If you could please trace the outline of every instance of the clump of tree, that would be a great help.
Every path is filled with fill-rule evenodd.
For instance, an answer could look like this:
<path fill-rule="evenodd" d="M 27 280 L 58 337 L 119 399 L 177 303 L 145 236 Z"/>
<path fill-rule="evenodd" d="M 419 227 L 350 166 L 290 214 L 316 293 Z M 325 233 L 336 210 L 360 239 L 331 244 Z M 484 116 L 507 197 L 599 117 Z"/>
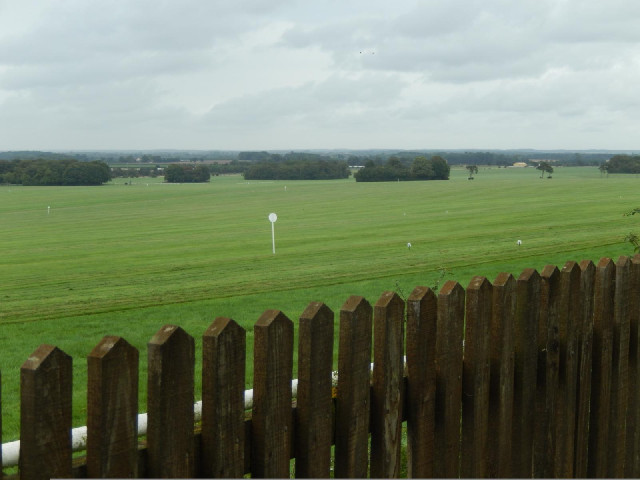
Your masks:
<path fill-rule="evenodd" d="M 171 164 L 166 167 L 164 176 L 165 182 L 172 183 L 192 183 L 207 182 L 210 180 L 211 174 L 208 167 L 204 165 L 199 165 L 195 166 L 191 164 Z"/>
<path fill-rule="evenodd" d="M 40 158 L 42 159 L 25 159 L 8 161 L 0 160 L 0 183 L 30 186 L 87 186 L 100 185 L 111 180 L 111 173 L 108 165 L 104 162 L 99 161 L 83 162 L 73 159 L 54 160 Z"/>
<path fill-rule="evenodd" d="M 541 171 L 541 177 L 539 178 L 544 178 L 544 174 L 547 173 L 547 178 L 551 178 L 551 174 L 552 174 L 554 170 L 552 166 L 549 162 L 544 161 L 540 161 L 536 167 L 536 169 Z"/>
<path fill-rule="evenodd" d="M 258 162 L 248 167 L 244 172 L 244 178 L 248 180 L 323 180 L 348 178 L 350 175 L 350 171 L 346 162 L 339 161 L 317 160 L 286 160 L 281 162 L 267 161 Z"/>
<path fill-rule="evenodd" d="M 604 165 L 604 167 L 600 166 L 601 172 L 606 170 L 606 173 L 623 173 L 640 174 L 640 155 L 615 155 L 608 160 Z"/>
<path fill-rule="evenodd" d="M 450 168 L 447 162 L 441 157 L 436 155 L 429 158 L 422 156 L 415 157 L 413 161 L 410 165 L 403 163 L 398 157 L 391 157 L 384 165 L 377 165 L 371 160 L 366 163 L 364 167 L 354 174 L 354 176 L 357 182 L 409 181 L 420 180 L 449 180 Z"/>

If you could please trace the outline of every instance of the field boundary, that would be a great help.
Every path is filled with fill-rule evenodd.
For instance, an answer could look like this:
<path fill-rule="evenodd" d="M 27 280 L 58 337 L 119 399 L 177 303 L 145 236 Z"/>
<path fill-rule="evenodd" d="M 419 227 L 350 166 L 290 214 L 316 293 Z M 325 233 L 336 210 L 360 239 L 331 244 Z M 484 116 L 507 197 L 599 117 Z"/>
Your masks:
<path fill-rule="evenodd" d="M 260 477 L 431 477 L 640 477 L 640 348 L 640 254 L 633 257 L 603 258 L 596 264 L 588 260 L 525 270 L 517 277 L 503 272 L 492 282 L 481 276 L 474 277 L 466 288 L 449 279 L 437 293 L 418 285 L 404 301 L 396 292 L 385 291 L 374 304 L 359 296 L 349 296 L 337 315 L 322 302 L 311 302 L 295 324 L 279 310 L 266 310 L 255 323 L 253 352 L 246 352 L 246 331 L 231 318 L 217 317 L 203 334 L 201 420 L 194 417 L 194 339 L 177 325 L 164 325 L 147 344 L 147 437 L 138 439 L 139 351 L 120 336 L 105 336 L 88 355 L 86 453 L 74 460 L 71 434 L 72 358 L 54 345 L 40 345 L 20 368 L 21 392 L 19 478 L 79 477 L 240 477 L 247 473 Z M 245 410 L 245 372 L 249 361 L 254 365 L 253 402 L 250 410 Z M 296 399 L 292 399 L 294 340 L 298 342 Z M 338 353 L 338 378 L 332 368 L 335 347 Z M 334 328 L 338 329 L 338 345 L 334 345 Z"/>

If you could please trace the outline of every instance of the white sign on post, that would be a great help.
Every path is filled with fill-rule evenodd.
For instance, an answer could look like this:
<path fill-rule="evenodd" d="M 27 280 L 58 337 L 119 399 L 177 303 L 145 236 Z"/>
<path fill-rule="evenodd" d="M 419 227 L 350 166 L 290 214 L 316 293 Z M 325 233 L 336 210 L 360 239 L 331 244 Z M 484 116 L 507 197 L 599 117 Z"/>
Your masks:
<path fill-rule="evenodd" d="M 274 225 L 277 220 L 277 216 L 276 213 L 270 213 L 268 217 L 269 221 L 271 222 L 272 230 L 272 249 L 274 255 L 275 253 L 275 240 L 274 229 Z"/>

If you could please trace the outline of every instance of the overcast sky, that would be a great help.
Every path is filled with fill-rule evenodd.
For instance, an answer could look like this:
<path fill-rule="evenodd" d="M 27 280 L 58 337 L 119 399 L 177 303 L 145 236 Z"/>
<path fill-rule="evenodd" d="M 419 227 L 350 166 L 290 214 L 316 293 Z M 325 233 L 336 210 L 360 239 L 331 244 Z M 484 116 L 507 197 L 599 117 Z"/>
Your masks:
<path fill-rule="evenodd" d="M 640 0 L 321 0 L 0 0 L 0 150 L 113 149 L 223 149 L 242 150 L 332 148 L 450 149 L 455 148 L 640 149 Z"/>

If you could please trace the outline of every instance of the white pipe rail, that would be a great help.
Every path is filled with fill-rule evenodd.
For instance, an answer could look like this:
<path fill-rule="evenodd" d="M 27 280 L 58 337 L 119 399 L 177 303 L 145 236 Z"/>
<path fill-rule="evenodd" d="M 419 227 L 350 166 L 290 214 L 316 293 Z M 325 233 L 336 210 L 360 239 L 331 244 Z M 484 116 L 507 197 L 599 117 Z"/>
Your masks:
<path fill-rule="evenodd" d="M 20 440 L 15 441 L 2 444 L 2 467 L 12 467 L 18 465 L 20 449 Z M 71 437 L 72 451 L 81 451 L 86 449 L 87 439 L 87 427 L 83 426 L 71 429 Z M 138 415 L 138 436 L 144 436 L 147 432 L 147 413 L 142 413 Z M 245 410 L 250 410 L 253 406 L 253 389 L 244 391 L 244 404 Z M 194 422 L 200 421 L 202 414 L 202 401 L 199 401 L 194 404 Z M 292 397 L 296 398 L 297 394 L 298 380 L 295 378 L 292 382 Z M 337 372 L 334 372 L 333 378 L 337 383 Z"/>
<path fill-rule="evenodd" d="M 2 468 L 11 467 L 18 465 L 20 449 L 20 440 L 15 441 L 2 444 Z M 85 450 L 87 442 L 87 427 L 84 426 L 71 429 L 71 440 L 73 452 Z M 142 413 L 138 415 L 138 436 L 144 436 L 147 432 L 147 413 Z M 253 389 L 244 391 L 244 406 L 245 410 L 250 410 L 253 406 Z M 199 401 L 194 404 L 194 422 L 200 421 L 202 413 L 202 401 Z M 292 398 L 297 398 L 298 379 L 293 379 L 291 384 L 292 390 Z M 332 382 L 333 386 L 337 386 L 338 372 L 335 370 L 332 374 Z M 371 370 L 373 370 L 373 363 L 371 363 Z"/>

